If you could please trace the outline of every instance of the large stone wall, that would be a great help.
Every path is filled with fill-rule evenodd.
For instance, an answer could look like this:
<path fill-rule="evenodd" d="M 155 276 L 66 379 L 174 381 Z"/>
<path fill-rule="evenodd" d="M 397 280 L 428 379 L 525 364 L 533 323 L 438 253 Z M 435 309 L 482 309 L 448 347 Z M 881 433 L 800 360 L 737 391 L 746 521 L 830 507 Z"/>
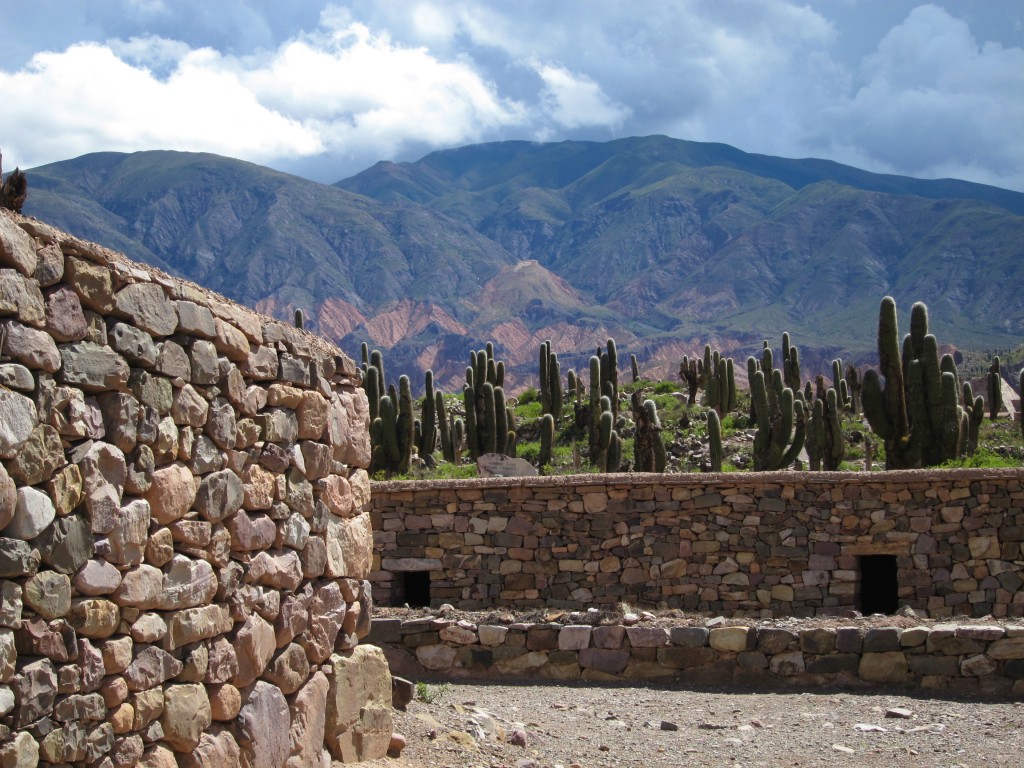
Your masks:
<path fill-rule="evenodd" d="M 608 475 L 375 484 L 372 504 L 375 542 L 372 580 L 379 603 L 399 605 L 407 601 L 416 576 L 429 580 L 429 604 L 450 603 L 461 609 L 558 607 L 575 608 L 624 602 L 640 606 L 678 608 L 729 616 L 804 616 L 853 610 L 886 586 L 868 583 L 864 568 L 894 566 L 893 600 L 937 618 L 955 615 L 1024 616 L 1024 470 L 966 470 L 863 473 L 736 473 L 697 475 Z"/>
<path fill-rule="evenodd" d="M 219 297 L 32 221 L 0 211 L 0 757 L 1 765 L 71 764 L 86 766 L 321 766 L 331 756 L 345 761 L 384 756 L 391 735 L 390 676 L 380 649 L 357 643 L 369 630 L 371 603 L 367 407 L 353 362 L 324 341 L 241 308 Z"/>

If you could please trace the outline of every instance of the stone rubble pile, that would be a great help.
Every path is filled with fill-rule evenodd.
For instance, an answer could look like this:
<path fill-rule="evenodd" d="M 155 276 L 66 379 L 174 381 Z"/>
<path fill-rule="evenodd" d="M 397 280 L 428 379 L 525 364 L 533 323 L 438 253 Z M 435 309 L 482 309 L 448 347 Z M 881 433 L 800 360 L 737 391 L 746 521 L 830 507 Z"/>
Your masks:
<path fill-rule="evenodd" d="M 319 338 L 255 314 L 184 281 L 173 279 L 40 223 L 0 211 L 0 766 L 68 765 L 111 766 L 321 766 L 328 757 L 348 761 L 384 756 L 391 737 L 391 678 L 380 649 L 357 643 L 369 632 L 371 552 L 368 409 L 353 362 Z"/>

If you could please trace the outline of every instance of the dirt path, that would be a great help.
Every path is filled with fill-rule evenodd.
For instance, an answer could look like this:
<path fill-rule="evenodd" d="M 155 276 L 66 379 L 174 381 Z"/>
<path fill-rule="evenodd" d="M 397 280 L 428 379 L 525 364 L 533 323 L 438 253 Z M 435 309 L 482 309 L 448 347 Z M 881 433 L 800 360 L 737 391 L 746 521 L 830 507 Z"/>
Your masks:
<path fill-rule="evenodd" d="M 395 728 L 409 740 L 401 759 L 372 762 L 373 768 L 525 768 L 540 767 L 623 768 L 658 766 L 728 766 L 735 768 L 758 766 L 1019 766 L 1024 764 L 1024 702 L 983 702 L 849 691 L 758 693 L 713 690 L 695 691 L 663 686 L 631 686 L 451 683 L 427 688 L 433 702 L 414 701 L 404 713 L 396 711 Z M 522 735 L 525 746 L 514 744 Z"/>

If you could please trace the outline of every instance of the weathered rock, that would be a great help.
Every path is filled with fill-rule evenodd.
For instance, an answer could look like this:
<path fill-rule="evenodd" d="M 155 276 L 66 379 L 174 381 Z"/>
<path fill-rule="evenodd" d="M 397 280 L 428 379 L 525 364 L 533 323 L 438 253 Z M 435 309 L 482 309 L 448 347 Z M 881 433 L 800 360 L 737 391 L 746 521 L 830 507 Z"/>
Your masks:
<path fill-rule="evenodd" d="M 22 540 L 4 537 L 0 539 L 0 578 L 15 578 L 29 576 L 38 569 L 40 558 L 39 552 L 35 550 L 26 542 Z"/>
<path fill-rule="evenodd" d="M 864 653 L 861 658 L 858 673 L 860 678 L 869 682 L 890 683 L 901 683 L 910 680 L 910 673 L 906 656 L 900 652 L 876 652 L 872 653 Z"/>
<path fill-rule="evenodd" d="M 76 508 L 83 498 L 83 491 L 81 471 L 77 464 L 69 464 L 54 474 L 45 485 L 48 494 L 53 502 L 58 516 L 67 516 Z"/>
<path fill-rule="evenodd" d="M 348 654 L 336 654 L 330 658 L 333 671 L 329 679 L 325 726 L 325 741 L 333 757 L 344 762 L 350 762 L 383 758 L 387 753 L 392 731 L 391 696 L 391 678 L 387 663 L 381 650 L 373 646 L 359 646 Z"/>
<path fill-rule="evenodd" d="M 22 275 L 31 277 L 35 271 L 37 263 L 36 249 L 32 238 L 13 221 L 6 217 L 0 217 L 0 266 L 16 268 Z"/>
<path fill-rule="evenodd" d="M 105 534 L 111 531 L 121 507 L 121 501 L 127 474 L 127 466 L 123 452 L 115 446 L 109 443 L 97 442 L 92 445 L 82 459 L 77 463 L 81 472 L 85 504 L 92 532 Z"/>
<path fill-rule="evenodd" d="M 117 604 L 99 597 L 74 598 L 68 621 L 79 634 L 87 638 L 100 639 L 109 637 L 117 630 L 120 617 L 120 613 Z"/>
<path fill-rule="evenodd" d="M 236 687 L 243 688 L 249 685 L 264 673 L 276 649 L 276 640 L 273 627 L 258 615 L 254 614 L 248 618 L 236 636 L 234 644 L 238 662 L 238 672 L 231 681 Z"/>
<path fill-rule="evenodd" d="M 168 378 L 140 369 L 133 369 L 129 377 L 128 384 L 131 391 L 141 404 L 151 407 L 161 416 L 168 415 L 173 407 L 173 386 Z"/>
<path fill-rule="evenodd" d="M 160 569 L 146 563 L 142 563 L 122 573 L 122 581 L 112 595 L 112 600 L 122 607 L 132 607 L 141 610 L 150 610 L 156 608 L 160 605 L 163 598 L 164 576 Z"/>
<path fill-rule="evenodd" d="M 177 752 L 190 752 L 196 748 L 205 729 L 212 724 L 212 716 L 208 699 L 204 685 L 198 684 L 179 684 L 168 686 L 164 692 L 164 707 L 160 720 L 164 735 L 164 740 Z"/>
<path fill-rule="evenodd" d="M 242 706 L 237 719 L 238 727 L 238 741 L 245 761 L 250 765 L 283 766 L 290 752 L 290 714 L 287 701 L 279 688 L 263 680 L 258 680 Z"/>
<path fill-rule="evenodd" d="M 56 471 L 67 464 L 59 435 L 52 426 L 45 424 L 36 427 L 28 439 L 8 466 L 10 474 L 20 485 L 39 485 L 49 480 Z"/>
<path fill-rule="evenodd" d="M 158 350 L 152 336 L 143 330 L 124 323 L 115 323 L 108 334 L 109 343 L 112 348 L 127 359 L 130 364 L 151 368 L 155 366 L 158 358 Z"/>
<path fill-rule="evenodd" d="M 167 652 L 155 646 L 146 646 L 136 653 L 133 660 L 124 671 L 124 678 L 130 691 L 144 691 L 154 688 L 175 677 L 180 673 L 183 667 L 182 663 Z"/>
<path fill-rule="evenodd" d="M 233 624 L 227 605 L 210 604 L 181 610 L 170 614 L 168 622 L 167 649 L 171 650 L 206 639 L 212 638 L 230 631 Z"/>
<path fill-rule="evenodd" d="M 226 730 L 222 730 L 218 732 L 206 732 L 201 735 L 199 742 L 195 749 L 188 753 L 178 754 L 176 768 L 234 768 L 243 764 L 240 749 L 232 733 Z"/>
<path fill-rule="evenodd" d="M 329 578 L 346 577 L 360 579 L 366 578 L 369 574 L 372 563 L 372 531 L 369 515 L 363 514 L 352 518 L 344 519 L 333 515 L 329 516 L 325 543 L 327 547 L 327 564 L 325 573 Z"/>
<path fill-rule="evenodd" d="M 71 608 L 71 581 L 68 575 L 49 570 L 44 570 L 34 575 L 25 582 L 23 593 L 23 599 L 26 604 L 41 617 L 47 620 L 57 619 L 67 615 Z"/>
<path fill-rule="evenodd" d="M 64 345 L 60 346 L 61 366 L 56 378 L 63 384 L 80 388 L 87 392 L 96 392 L 126 388 L 131 371 L 125 359 L 108 346 L 103 346 L 87 341 Z"/>
<path fill-rule="evenodd" d="M 0 268 L 0 315 L 7 315 L 14 314 L 23 322 L 36 327 L 43 325 L 45 321 L 45 313 L 43 297 L 39 286 L 34 280 L 28 279 L 11 269 Z"/>
<path fill-rule="evenodd" d="M 113 282 L 110 270 L 80 258 L 69 256 L 65 259 L 65 272 L 66 282 L 75 290 L 83 305 L 101 314 L 108 313 L 113 306 Z"/>
<path fill-rule="evenodd" d="M 16 321 L 8 320 L 0 323 L 0 340 L 2 340 L 2 354 L 7 355 L 31 369 L 55 373 L 61 366 L 61 357 L 53 337 L 45 331 L 32 328 Z"/>
<path fill-rule="evenodd" d="M 25 665 L 10 681 L 10 685 L 15 694 L 16 706 L 14 716 L 14 724 L 16 728 L 23 728 L 50 714 L 57 694 L 57 679 L 55 667 L 49 659 L 42 659 Z"/>
<path fill-rule="evenodd" d="M 14 517 L 3 530 L 4 536 L 28 541 L 37 537 L 54 521 L 56 514 L 54 506 L 48 495 L 32 486 L 18 488 Z"/>
<path fill-rule="evenodd" d="M 60 573 L 73 574 L 87 562 L 94 552 L 94 540 L 87 517 L 82 514 L 74 514 L 63 518 L 59 518 L 42 533 L 33 543 L 38 549 L 43 563 Z"/>
<path fill-rule="evenodd" d="M 286 762 L 286 768 L 317 768 L 321 765 L 326 721 L 326 706 L 330 685 L 326 676 L 320 671 L 314 673 L 295 696 L 290 707 L 291 726 L 290 731 L 291 755 Z"/>
<path fill-rule="evenodd" d="M 5 388 L 0 388 L 0 458 L 13 458 L 30 438 L 38 423 L 38 417 L 35 403 L 29 398 Z"/>
<path fill-rule="evenodd" d="M 24 366 L 16 363 L 0 363 L 0 386 L 13 390 L 30 393 L 35 389 L 35 380 L 30 370 Z"/>
<path fill-rule="evenodd" d="M 115 567 L 105 560 L 94 559 L 86 562 L 76 573 L 73 582 L 75 589 L 81 594 L 89 596 L 99 596 L 113 593 L 121 583 L 121 574 Z"/>
<path fill-rule="evenodd" d="M 251 561 L 246 578 L 247 582 L 259 584 L 280 590 L 294 591 L 302 581 L 302 569 L 299 557 L 294 551 L 276 552 L 261 551 L 255 555 Z"/>
<path fill-rule="evenodd" d="M 178 323 L 178 316 L 175 303 L 168 299 L 163 289 L 154 283 L 136 283 L 127 286 L 114 294 L 114 307 L 116 312 L 131 319 L 133 325 L 155 336 L 168 336 L 176 331 Z"/>
<path fill-rule="evenodd" d="M 49 292 L 45 299 L 46 332 L 57 342 L 76 342 L 85 340 L 88 328 L 80 300 L 71 287 L 62 285 Z"/>
<path fill-rule="evenodd" d="M 181 518 L 187 513 L 196 497 L 197 488 L 195 478 L 184 464 L 173 464 L 154 470 L 152 484 L 145 496 L 150 505 L 152 518 L 161 525 L 166 525 Z"/>
<path fill-rule="evenodd" d="M 229 402 L 222 398 L 217 398 L 210 405 L 207 419 L 204 427 L 205 433 L 217 447 L 225 450 L 234 448 L 235 444 L 236 426 L 235 410 Z"/>
<path fill-rule="evenodd" d="M 157 607 L 162 610 L 177 610 L 207 604 L 216 593 L 218 584 L 216 576 L 211 565 L 203 560 L 192 560 L 182 555 L 175 555 L 164 570 L 162 593 Z"/>
<path fill-rule="evenodd" d="M 126 453 L 131 451 L 135 448 L 138 436 L 138 426 L 140 406 L 138 400 L 130 394 L 122 392 L 112 392 L 99 394 L 96 399 L 102 414 L 106 440 L 114 444 L 122 451 Z"/>

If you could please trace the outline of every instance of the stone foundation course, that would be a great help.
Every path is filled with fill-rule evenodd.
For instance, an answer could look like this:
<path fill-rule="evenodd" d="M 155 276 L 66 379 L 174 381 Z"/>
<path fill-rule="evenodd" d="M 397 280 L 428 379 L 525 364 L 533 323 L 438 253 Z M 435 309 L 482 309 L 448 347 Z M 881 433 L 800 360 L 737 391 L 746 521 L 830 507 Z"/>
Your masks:
<path fill-rule="evenodd" d="M 582 680 L 602 682 L 673 679 L 685 685 L 738 685 L 761 688 L 792 686 L 882 686 L 934 691 L 943 695 L 1024 697 L 1024 624 L 937 624 L 904 628 L 889 626 L 788 627 L 747 625 L 729 626 L 714 618 L 704 626 L 570 625 L 551 623 L 476 624 L 442 618 L 413 619 L 375 619 L 369 640 L 383 646 L 395 672 L 413 678 L 498 678 L 558 681 Z"/>
<path fill-rule="evenodd" d="M 35 221 L 0 211 L 0 766 L 70 765 L 109 768 L 184 766 L 319 767 L 332 758 L 348 762 L 385 755 L 391 735 L 391 678 L 381 649 L 358 642 L 371 628 L 368 408 L 354 364 L 331 344 Z"/>

